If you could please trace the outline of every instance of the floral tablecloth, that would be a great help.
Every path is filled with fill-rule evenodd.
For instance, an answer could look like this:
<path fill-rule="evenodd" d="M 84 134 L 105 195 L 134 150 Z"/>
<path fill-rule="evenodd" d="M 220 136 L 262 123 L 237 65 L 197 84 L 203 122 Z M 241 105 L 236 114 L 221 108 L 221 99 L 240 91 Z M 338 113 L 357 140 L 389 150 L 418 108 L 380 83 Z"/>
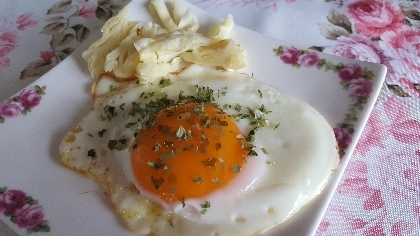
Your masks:
<path fill-rule="evenodd" d="M 231 12 L 234 17 L 235 23 L 269 36 L 293 43 L 301 48 L 307 48 L 344 57 L 384 64 L 389 69 L 382 90 L 360 140 L 322 221 L 318 228 L 316 235 L 420 235 L 420 11 L 420 3 L 413 1 L 347 0 L 190 0 L 188 1 L 220 18 Z M 129 0 L 46 0 L 30 1 L 0 0 L 0 101 L 6 100 L 58 64 L 101 28 L 105 21 L 127 4 Z M 4 104 L 0 102 L 0 122 L 14 115 Z M 336 130 L 336 137 L 343 142 L 351 138 L 351 133 L 345 130 Z M 37 88 L 40 94 L 43 88 Z"/>

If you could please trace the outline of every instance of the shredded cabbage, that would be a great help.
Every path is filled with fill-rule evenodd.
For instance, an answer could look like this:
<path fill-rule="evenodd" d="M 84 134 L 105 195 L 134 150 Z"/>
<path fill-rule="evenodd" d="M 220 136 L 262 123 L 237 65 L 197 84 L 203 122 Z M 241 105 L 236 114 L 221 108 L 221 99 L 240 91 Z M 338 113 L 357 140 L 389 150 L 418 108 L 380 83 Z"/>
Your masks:
<path fill-rule="evenodd" d="M 162 26 L 151 22 L 128 21 L 127 17 L 129 13 L 127 6 L 116 16 L 107 21 L 102 30 L 102 37 L 83 53 L 83 57 L 87 62 L 92 77 L 96 80 L 101 74 L 106 72 L 114 74 L 118 79 L 123 80 L 137 78 L 142 82 L 154 79 L 179 69 L 180 63 L 194 63 L 209 66 L 215 66 L 227 69 L 240 69 L 246 67 L 246 54 L 242 46 L 233 40 L 228 38 L 228 34 L 233 27 L 234 23 L 230 14 L 222 22 L 213 26 L 206 36 L 197 32 L 200 26 L 197 19 L 190 9 L 184 9 L 177 1 L 173 1 L 169 10 L 163 0 L 151 0 L 149 6 L 150 13 L 160 19 Z"/>

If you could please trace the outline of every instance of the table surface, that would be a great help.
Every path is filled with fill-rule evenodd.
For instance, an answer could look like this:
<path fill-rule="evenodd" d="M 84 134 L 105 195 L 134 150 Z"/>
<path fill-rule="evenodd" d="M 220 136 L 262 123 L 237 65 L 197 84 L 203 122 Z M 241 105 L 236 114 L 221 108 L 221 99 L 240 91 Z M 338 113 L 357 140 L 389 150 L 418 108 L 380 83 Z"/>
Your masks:
<path fill-rule="evenodd" d="M 318 229 L 316 235 L 418 235 L 420 231 L 420 33 L 420 3 L 413 1 L 381 1 L 327 0 L 323 1 L 303 0 L 190 0 L 188 1 L 221 19 L 228 13 L 233 15 L 235 23 L 266 35 L 292 43 L 302 48 L 308 48 L 343 57 L 384 64 L 389 69 L 379 97 L 350 161 Z M 0 0 L 0 101 L 5 100 L 18 92 L 57 65 L 92 35 L 98 32 L 107 19 L 118 12 L 129 0 L 49 0 L 27 1 Z M 345 134 L 336 134 L 337 138 L 346 139 Z M 3 112 L 0 102 L 0 117 Z"/>

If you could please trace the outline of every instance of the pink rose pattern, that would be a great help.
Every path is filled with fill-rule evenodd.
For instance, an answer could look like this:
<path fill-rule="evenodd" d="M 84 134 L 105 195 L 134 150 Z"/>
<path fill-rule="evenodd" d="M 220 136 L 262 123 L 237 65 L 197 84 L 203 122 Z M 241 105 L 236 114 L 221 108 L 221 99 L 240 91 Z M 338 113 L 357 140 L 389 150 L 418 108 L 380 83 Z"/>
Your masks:
<path fill-rule="evenodd" d="M 337 38 L 337 43 L 333 46 L 332 50 L 332 54 L 340 56 L 346 58 L 377 63 L 383 64 L 387 66 L 389 71 L 393 69 L 390 65 L 391 57 L 387 56 L 385 52 L 379 47 L 379 43 L 377 41 L 373 41 L 369 38 L 362 35 L 354 35 L 347 37 L 341 36 Z"/>
<path fill-rule="evenodd" d="M 416 3 L 369 0 L 350 1 L 335 10 L 336 19 L 327 19 L 331 25 L 342 27 L 346 33 L 338 36 L 326 52 L 342 57 L 384 64 L 388 69 L 384 87 L 357 145 L 342 180 L 318 230 L 316 235 L 332 235 L 336 234 L 357 235 L 418 235 L 420 228 L 419 202 L 420 194 L 419 168 L 420 164 L 420 122 L 419 118 L 420 80 L 420 44 L 419 13 L 420 5 Z M 369 81 L 359 78 L 360 68 L 343 68 L 339 74 L 342 84 L 347 84 L 349 93 L 355 96 L 364 96 L 372 90 Z M 345 145 L 346 130 L 334 128 L 339 145 Z M 341 219 L 334 216 L 336 208 L 341 208 Z M 323 47 L 317 46 L 313 49 L 323 49 Z M 347 23 L 345 27 L 338 22 Z M 339 202 L 346 201 L 346 206 Z M 353 225 L 347 229 L 345 225 Z M 352 218 L 357 215 L 357 219 Z"/>
<path fill-rule="evenodd" d="M 315 52 L 309 52 L 302 55 L 298 58 L 298 63 L 303 66 L 306 67 L 312 67 L 317 65 L 319 61 L 319 57 L 317 53 Z"/>
<path fill-rule="evenodd" d="M 399 74 L 404 75 L 408 71 L 415 71 L 415 73 L 408 73 L 413 76 L 409 78 L 412 81 L 416 81 L 420 72 L 420 60 L 417 59 L 420 57 L 420 30 L 416 28 L 405 25 L 405 26 L 399 28 L 394 31 L 388 31 L 384 32 L 381 36 L 381 41 L 379 41 L 379 45 L 385 54 L 394 59 L 391 60 L 391 64 Z"/>
<path fill-rule="evenodd" d="M 380 37 L 384 32 L 389 31 L 395 31 L 403 25 L 403 21 L 406 17 L 398 6 L 395 6 L 392 2 L 375 0 L 374 1 L 368 0 L 364 0 L 358 1 L 348 5 L 348 13 L 354 22 L 354 28 L 359 31 L 360 31 L 362 35 L 374 37 Z"/>
<path fill-rule="evenodd" d="M 38 21 L 31 19 L 34 13 L 26 13 L 28 14 L 24 14 L 20 16 L 19 16 L 16 22 L 17 24 L 17 29 L 20 30 L 25 30 L 29 28 L 34 27 L 38 22 Z"/>
<path fill-rule="evenodd" d="M 45 93 L 46 88 L 45 86 L 41 87 L 36 84 L 33 90 L 28 89 L 24 89 L 16 96 L 1 103 L 0 104 L 0 124 L 4 123 L 6 119 L 14 118 L 22 114 L 25 115 L 33 108 L 39 105 L 41 101 L 42 97 Z"/>
<path fill-rule="evenodd" d="M 280 58 L 285 64 L 289 64 L 294 65 L 298 63 L 299 57 L 301 53 L 300 53 L 298 49 L 292 46 L 287 48 L 281 53 Z"/>
<path fill-rule="evenodd" d="M 22 105 L 18 102 L 12 100 L 10 101 L 5 101 L 7 102 L 0 103 L 0 117 L 4 118 L 2 119 L 9 118 L 13 118 L 19 115 L 24 109 Z M 4 120 L 3 121 L 4 123 Z"/>
<path fill-rule="evenodd" d="M 363 78 L 360 78 L 352 80 L 349 82 L 349 86 L 350 94 L 351 94 L 355 96 L 364 97 L 369 96 L 369 95 L 372 91 L 372 83 L 369 81 Z"/>
<path fill-rule="evenodd" d="M 33 13 L 28 13 L 21 15 L 16 19 L 0 18 L 0 69 L 10 67 L 10 60 L 9 55 L 18 47 L 19 43 L 19 31 L 27 30 L 34 27 L 38 22 L 38 21 L 32 19 Z"/>
<path fill-rule="evenodd" d="M 26 200 L 26 194 L 23 192 L 19 190 L 10 190 L 0 195 L 0 213 L 2 213 L 5 215 L 9 215 L 13 213 L 16 209 L 21 208 L 24 204 Z"/>
<path fill-rule="evenodd" d="M 344 83 L 348 83 L 361 77 L 362 73 L 362 69 L 360 65 L 358 64 L 348 64 L 350 65 L 345 65 L 338 73 L 339 77 Z"/>
<path fill-rule="evenodd" d="M 40 103 L 41 97 L 41 96 L 37 91 L 31 90 L 22 90 L 18 96 L 18 100 L 25 109 L 30 109 L 36 106 Z"/>
<path fill-rule="evenodd" d="M 339 147 L 343 149 L 347 148 L 350 143 L 351 143 L 352 137 L 352 132 L 348 129 L 344 127 L 337 127 L 333 128 L 334 133 Z"/>
<path fill-rule="evenodd" d="M 18 37 L 16 33 L 10 32 L 0 32 L 0 68 L 5 68 L 10 66 L 10 58 L 8 58 L 8 54 L 9 54 L 16 48 L 18 40 Z"/>
<path fill-rule="evenodd" d="M 96 10 L 97 7 L 94 5 L 90 5 L 92 4 L 85 3 L 81 8 L 78 13 L 78 15 L 87 19 L 89 19 L 95 16 Z"/>
<path fill-rule="evenodd" d="M 8 188 L 4 187 L 0 189 L 0 213 L 7 217 L 21 229 L 26 229 L 28 234 L 32 233 L 41 232 L 49 232 L 50 230 L 48 221 L 44 219 L 45 215 L 44 210 L 42 206 L 38 204 L 38 201 L 29 196 L 24 192 L 20 190 L 6 189 Z"/>
<path fill-rule="evenodd" d="M 40 56 L 44 62 L 49 63 L 51 63 L 52 62 L 52 58 L 54 58 L 55 54 L 51 51 L 41 51 L 40 54 Z"/>
<path fill-rule="evenodd" d="M 38 23 L 32 19 L 31 20 L 33 13 L 27 13 L 20 16 L 15 21 L 14 19 L 0 18 L 0 69 L 10 67 L 11 62 L 9 56 L 18 46 L 19 40 L 19 35 L 18 37 L 19 32 L 33 27 Z"/>
<path fill-rule="evenodd" d="M 320 61 L 320 59 L 317 53 L 317 52 L 305 50 L 298 49 L 294 46 L 286 47 L 281 46 L 277 49 L 275 49 L 277 54 L 282 61 L 286 64 L 288 64 L 297 67 L 312 67 L 317 66 Z"/>

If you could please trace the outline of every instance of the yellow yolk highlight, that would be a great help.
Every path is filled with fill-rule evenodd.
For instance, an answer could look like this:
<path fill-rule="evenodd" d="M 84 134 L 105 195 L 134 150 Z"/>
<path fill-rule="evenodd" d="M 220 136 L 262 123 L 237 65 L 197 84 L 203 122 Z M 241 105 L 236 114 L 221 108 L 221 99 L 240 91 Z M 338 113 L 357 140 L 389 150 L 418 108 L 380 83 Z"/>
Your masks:
<path fill-rule="evenodd" d="M 155 194 L 166 202 L 181 201 L 188 198 L 199 198 L 226 185 L 238 174 L 248 152 L 242 147 L 239 130 L 232 118 L 219 109 L 210 104 L 201 104 L 190 103 L 186 104 L 179 104 L 160 111 L 156 116 L 154 125 L 138 133 L 136 142 L 137 146 L 131 153 L 133 173 L 138 184 L 148 191 Z"/>

